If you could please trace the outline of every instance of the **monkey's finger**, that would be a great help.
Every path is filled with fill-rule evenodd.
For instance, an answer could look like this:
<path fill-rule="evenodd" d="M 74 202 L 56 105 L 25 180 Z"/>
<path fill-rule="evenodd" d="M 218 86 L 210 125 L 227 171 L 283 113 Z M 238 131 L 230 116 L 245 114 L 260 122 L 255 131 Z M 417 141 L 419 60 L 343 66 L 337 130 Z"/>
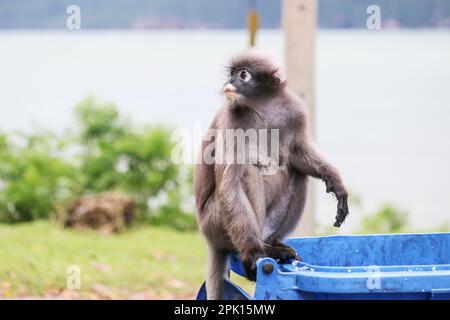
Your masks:
<path fill-rule="evenodd" d="M 345 220 L 345 216 L 343 219 L 342 217 L 343 215 L 342 214 L 338 214 L 336 217 L 336 222 L 335 220 L 334 227 L 335 227 L 339 228 Z"/>
<path fill-rule="evenodd" d="M 341 226 L 341 222 L 339 222 L 336 218 L 336 220 L 333 226 L 337 228 L 339 228 Z"/>
<path fill-rule="evenodd" d="M 346 200 L 342 200 L 338 202 L 338 212 L 335 219 L 336 219 L 336 222 L 334 224 L 335 227 L 340 227 L 341 225 L 345 220 L 348 214 L 348 207 L 347 202 Z"/>
<path fill-rule="evenodd" d="M 280 257 L 280 261 L 289 262 L 293 260 L 301 261 L 302 260 L 300 256 L 299 256 L 297 252 L 293 252 L 293 253 L 288 254 L 284 256 Z"/>
<path fill-rule="evenodd" d="M 346 205 L 347 204 L 343 204 L 342 209 L 341 207 L 338 213 L 337 220 L 339 222 L 339 226 L 344 222 L 348 214 L 348 209 Z"/>
<path fill-rule="evenodd" d="M 257 265 L 246 262 L 248 263 L 244 263 L 243 262 L 245 271 L 246 277 L 247 279 L 251 281 L 256 281 L 256 266 Z"/>

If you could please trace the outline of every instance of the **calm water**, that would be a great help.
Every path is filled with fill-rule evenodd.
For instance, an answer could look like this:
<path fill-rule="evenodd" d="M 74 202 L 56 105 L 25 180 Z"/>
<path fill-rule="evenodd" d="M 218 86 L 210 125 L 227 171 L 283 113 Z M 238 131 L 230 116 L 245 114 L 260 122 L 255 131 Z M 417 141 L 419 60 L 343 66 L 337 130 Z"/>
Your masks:
<path fill-rule="evenodd" d="M 412 226 L 425 228 L 450 220 L 450 31 L 405 31 L 387 32 L 343 31 L 320 31 L 317 42 L 317 121 L 318 143 L 331 161 L 339 167 L 348 186 L 364 199 L 364 212 L 370 212 L 387 200 L 410 211 Z M 239 31 L 181 31 L 133 32 L 110 31 L 106 32 L 0 32 L 0 130 L 29 129 L 35 124 L 60 131 L 73 124 L 73 106 L 88 94 L 93 92 L 101 101 L 112 101 L 139 123 L 168 122 L 175 126 L 193 130 L 193 122 L 200 122 L 206 127 L 222 100 L 219 94 L 223 80 L 223 67 L 230 55 L 246 46 L 246 33 Z M 283 46 L 281 33 L 277 31 L 264 31 L 259 36 L 260 48 L 271 52 L 281 63 Z M 324 193 L 324 187 L 318 184 L 319 222 L 331 226 L 335 212 L 334 200 Z M 362 214 L 353 207 L 353 214 L 344 230 L 355 227 Z"/>

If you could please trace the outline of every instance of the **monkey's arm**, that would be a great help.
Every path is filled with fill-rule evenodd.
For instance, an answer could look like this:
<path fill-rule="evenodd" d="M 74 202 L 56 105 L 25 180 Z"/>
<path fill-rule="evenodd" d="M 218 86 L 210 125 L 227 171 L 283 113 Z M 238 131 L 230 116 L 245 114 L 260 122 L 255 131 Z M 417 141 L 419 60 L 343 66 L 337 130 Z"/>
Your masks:
<path fill-rule="evenodd" d="M 302 139 L 297 139 L 292 146 L 292 155 L 291 164 L 294 169 L 304 174 L 323 180 L 326 185 L 326 193 L 330 192 L 334 193 L 338 201 L 336 220 L 334 224 L 335 227 L 340 227 L 348 214 L 348 204 L 347 202 L 348 194 L 337 169 L 326 161 L 322 155 L 317 150 L 312 140 L 308 138 L 304 138 Z M 307 134 L 304 133 L 300 136 L 307 137 Z"/>
<path fill-rule="evenodd" d="M 218 112 L 214 118 L 206 134 L 203 138 L 196 164 L 194 179 L 195 199 L 197 211 L 199 215 L 203 214 L 205 206 L 208 200 L 214 192 L 216 187 L 216 183 L 214 171 L 214 164 L 209 157 L 214 157 L 215 149 L 215 139 L 214 132 L 217 128 L 217 119 L 221 112 Z"/>
<path fill-rule="evenodd" d="M 200 214 L 202 214 L 206 203 L 214 191 L 215 187 L 214 169 L 213 165 L 204 163 L 196 164 L 195 176 L 194 180 L 195 190 L 195 197 L 197 212 Z"/>

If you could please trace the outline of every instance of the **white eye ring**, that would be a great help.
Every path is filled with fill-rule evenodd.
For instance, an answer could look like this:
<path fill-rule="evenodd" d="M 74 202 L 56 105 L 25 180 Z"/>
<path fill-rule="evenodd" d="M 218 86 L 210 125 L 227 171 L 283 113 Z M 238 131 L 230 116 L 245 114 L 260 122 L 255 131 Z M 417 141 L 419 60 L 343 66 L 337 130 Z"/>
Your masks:
<path fill-rule="evenodd" d="M 248 82 L 251 78 L 251 74 L 246 70 L 244 69 L 239 72 L 239 76 L 244 82 Z"/>

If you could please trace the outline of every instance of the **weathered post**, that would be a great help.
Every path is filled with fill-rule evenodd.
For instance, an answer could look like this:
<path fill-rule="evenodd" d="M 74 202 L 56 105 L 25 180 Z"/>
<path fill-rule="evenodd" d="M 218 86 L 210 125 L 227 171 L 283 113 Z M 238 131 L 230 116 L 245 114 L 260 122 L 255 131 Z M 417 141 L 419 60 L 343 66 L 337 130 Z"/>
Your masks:
<path fill-rule="evenodd" d="M 315 39 L 317 24 L 317 0 L 283 0 L 282 5 L 282 20 L 284 33 L 285 51 L 285 63 L 287 76 L 291 89 L 295 91 L 304 101 L 309 112 L 310 120 L 310 128 L 312 136 L 314 137 L 314 121 L 315 117 L 314 106 L 314 95 Z M 305 236 L 313 235 L 315 228 L 315 193 L 314 184 L 311 180 L 308 187 L 308 196 L 305 210 L 298 227 L 296 231 L 296 235 Z"/>

